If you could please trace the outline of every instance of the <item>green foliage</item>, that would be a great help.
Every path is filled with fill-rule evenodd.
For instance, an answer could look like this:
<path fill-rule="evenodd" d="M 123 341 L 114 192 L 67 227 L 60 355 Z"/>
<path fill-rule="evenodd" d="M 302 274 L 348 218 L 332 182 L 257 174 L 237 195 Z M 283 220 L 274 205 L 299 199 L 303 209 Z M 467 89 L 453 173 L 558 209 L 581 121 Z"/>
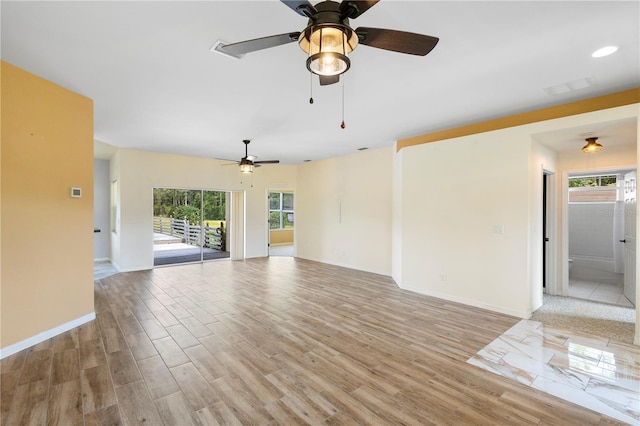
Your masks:
<path fill-rule="evenodd" d="M 280 193 L 276 192 L 270 192 L 269 195 L 269 209 L 272 210 L 279 210 L 280 208 Z"/>
<path fill-rule="evenodd" d="M 176 219 L 187 219 L 190 224 L 199 224 L 200 220 L 200 209 L 193 206 L 187 205 L 181 205 L 173 208 L 170 215 Z"/>
<path fill-rule="evenodd" d="M 569 178 L 569 187 L 574 188 L 581 187 L 616 186 L 617 179 L 615 175 L 611 175 L 607 176 L 594 176 L 578 178 Z"/>
<path fill-rule="evenodd" d="M 200 218 L 200 211 L 202 206 L 204 220 L 226 220 L 226 193 L 218 191 L 204 191 L 204 197 L 200 190 L 182 190 L 176 189 L 156 188 L 154 191 L 154 216 L 165 217 L 173 217 L 179 219 L 183 219 L 185 215 L 190 218 L 190 223 L 194 224 L 199 222 Z M 197 210 L 197 219 L 191 209 L 184 209 L 185 206 Z M 191 219 L 196 219 L 196 222 L 192 222 Z"/>
<path fill-rule="evenodd" d="M 280 212 L 278 211 L 271 211 L 269 214 L 269 225 L 270 229 L 280 229 Z"/>
<path fill-rule="evenodd" d="M 569 186 L 570 188 L 577 187 L 595 187 L 596 185 L 596 180 L 592 178 L 570 178 L 569 181 Z"/>

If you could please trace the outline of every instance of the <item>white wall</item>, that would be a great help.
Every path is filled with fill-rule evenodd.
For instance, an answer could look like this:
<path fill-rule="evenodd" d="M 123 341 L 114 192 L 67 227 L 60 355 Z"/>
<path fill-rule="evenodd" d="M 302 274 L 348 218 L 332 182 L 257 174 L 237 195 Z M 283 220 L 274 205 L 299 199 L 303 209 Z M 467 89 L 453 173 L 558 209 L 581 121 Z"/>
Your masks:
<path fill-rule="evenodd" d="M 394 178 L 393 210 L 394 242 L 394 261 L 392 274 L 402 288 L 526 318 L 541 304 L 542 238 L 542 169 L 556 169 L 556 202 L 560 209 L 557 219 L 556 257 L 558 281 L 566 280 L 567 268 L 566 225 L 566 199 L 561 189 L 563 172 L 569 167 L 575 167 L 574 154 L 554 156 L 534 142 L 534 134 L 639 116 L 637 104 L 535 123 L 516 127 L 404 148 L 396 156 Z M 614 162 L 618 160 L 633 164 L 636 154 L 627 148 L 618 150 L 612 149 L 601 161 Z"/>
<path fill-rule="evenodd" d="M 569 256 L 573 261 L 573 267 L 570 278 L 605 283 L 623 285 L 623 273 L 616 274 L 616 263 L 614 257 L 614 247 L 618 245 L 623 246 L 618 240 L 624 237 L 615 236 L 614 229 L 615 207 L 616 203 L 573 203 L 568 205 L 569 249 Z"/>
<path fill-rule="evenodd" d="M 343 157 L 302 164 L 298 170 L 298 189 L 296 193 L 296 256 L 303 258 L 387 275 L 391 275 L 391 210 L 393 146 L 359 152 Z"/>
<path fill-rule="evenodd" d="M 569 256 L 578 256 L 605 259 L 611 262 L 612 264 L 609 270 L 613 271 L 614 212 L 615 203 L 573 203 L 568 205 L 569 245 Z"/>
<path fill-rule="evenodd" d="M 120 220 L 118 232 L 112 239 L 112 262 L 122 271 L 149 269 L 153 267 L 153 233 L 152 228 L 153 206 L 153 187 L 159 187 L 232 191 L 241 191 L 245 193 L 246 218 L 245 239 L 245 257 L 256 257 L 267 256 L 267 187 L 276 187 L 294 190 L 296 183 L 296 167 L 285 165 L 258 167 L 252 175 L 242 175 L 236 166 L 223 167 L 224 161 L 126 149 L 120 149 L 111 160 L 111 180 L 117 180 L 119 190 Z"/>
<path fill-rule="evenodd" d="M 100 233 L 94 233 L 94 260 L 108 260 L 110 256 L 110 169 L 109 160 L 95 159 L 94 162 L 94 228 L 100 229 Z"/>
<path fill-rule="evenodd" d="M 402 192 L 399 210 L 403 216 L 393 223 L 401 225 L 402 269 L 400 287 L 417 292 L 520 316 L 527 316 L 530 312 L 527 270 L 528 260 L 528 193 L 529 177 L 528 168 L 530 137 L 510 130 L 493 132 L 404 148 L 399 152 L 402 184 Z"/>

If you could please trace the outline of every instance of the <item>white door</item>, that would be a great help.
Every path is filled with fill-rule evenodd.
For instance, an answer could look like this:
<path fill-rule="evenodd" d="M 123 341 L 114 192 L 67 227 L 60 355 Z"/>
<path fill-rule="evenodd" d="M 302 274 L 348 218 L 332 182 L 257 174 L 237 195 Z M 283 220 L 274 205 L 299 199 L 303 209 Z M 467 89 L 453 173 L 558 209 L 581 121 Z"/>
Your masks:
<path fill-rule="evenodd" d="M 635 307 L 636 299 L 636 208 L 637 202 L 636 198 L 637 188 L 637 181 L 636 172 L 630 172 L 625 175 L 624 202 L 624 240 L 620 240 L 624 245 L 624 295 Z"/>

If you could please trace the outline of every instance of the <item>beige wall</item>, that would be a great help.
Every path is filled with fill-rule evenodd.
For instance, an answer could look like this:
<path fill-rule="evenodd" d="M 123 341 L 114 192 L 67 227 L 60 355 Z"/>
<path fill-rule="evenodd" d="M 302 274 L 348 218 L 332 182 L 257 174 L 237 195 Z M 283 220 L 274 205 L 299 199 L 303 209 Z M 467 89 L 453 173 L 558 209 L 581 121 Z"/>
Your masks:
<path fill-rule="evenodd" d="M 270 236 L 270 246 L 276 245 L 280 245 L 293 244 L 294 240 L 294 231 L 291 229 L 284 230 L 269 230 Z"/>
<path fill-rule="evenodd" d="M 1 347 L 5 348 L 90 314 L 94 311 L 93 286 L 93 101 L 3 62 L 1 75 L 2 93 L 1 191 L 2 195 L 1 218 Z M 70 187 L 82 187 L 82 198 L 70 198 Z"/>
<path fill-rule="evenodd" d="M 342 157 L 302 164 L 298 170 L 298 190 L 296 194 L 296 256 L 308 259 L 387 275 L 391 275 L 391 213 L 393 146 L 360 152 Z"/>
<path fill-rule="evenodd" d="M 119 149 L 111 160 L 111 181 L 117 180 L 118 194 L 116 198 L 119 210 L 117 216 L 116 233 L 112 233 L 112 262 L 122 271 L 149 269 L 153 267 L 153 233 L 152 229 L 153 207 L 153 188 L 157 187 L 213 190 L 242 192 L 245 197 L 245 209 L 246 227 L 244 231 L 244 257 L 262 257 L 268 255 L 268 232 L 266 224 L 268 223 L 268 188 L 278 188 L 294 190 L 296 183 L 296 166 L 281 165 L 256 168 L 252 175 L 242 175 L 236 167 L 222 167 L 229 162 L 218 160 L 125 149 Z"/>

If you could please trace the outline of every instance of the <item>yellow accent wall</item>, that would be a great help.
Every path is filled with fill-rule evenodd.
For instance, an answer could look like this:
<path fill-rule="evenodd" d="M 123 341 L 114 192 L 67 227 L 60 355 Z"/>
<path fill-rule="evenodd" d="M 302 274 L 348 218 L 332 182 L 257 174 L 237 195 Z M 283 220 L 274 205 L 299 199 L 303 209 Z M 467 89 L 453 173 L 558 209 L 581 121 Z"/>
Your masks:
<path fill-rule="evenodd" d="M 0 263 L 0 290 L 2 295 L 0 311 L 1 327 L 0 348 L 21 342 L 94 312 L 93 285 L 93 101 L 2 61 L 0 70 L 1 80 L 1 167 L 0 248 L 2 255 Z M 70 187 L 82 187 L 82 198 L 70 198 Z"/>
<path fill-rule="evenodd" d="M 541 109 L 503 117 L 459 127 L 416 136 L 409 138 L 398 140 L 396 146 L 398 152 L 403 148 L 416 145 L 473 135 L 503 129 L 571 116 L 633 104 L 640 102 L 640 87 L 623 91 Z"/>
<path fill-rule="evenodd" d="M 270 230 L 270 245 L 293 244 L 293 229 L 287 229 L 285 230 Z"/>

